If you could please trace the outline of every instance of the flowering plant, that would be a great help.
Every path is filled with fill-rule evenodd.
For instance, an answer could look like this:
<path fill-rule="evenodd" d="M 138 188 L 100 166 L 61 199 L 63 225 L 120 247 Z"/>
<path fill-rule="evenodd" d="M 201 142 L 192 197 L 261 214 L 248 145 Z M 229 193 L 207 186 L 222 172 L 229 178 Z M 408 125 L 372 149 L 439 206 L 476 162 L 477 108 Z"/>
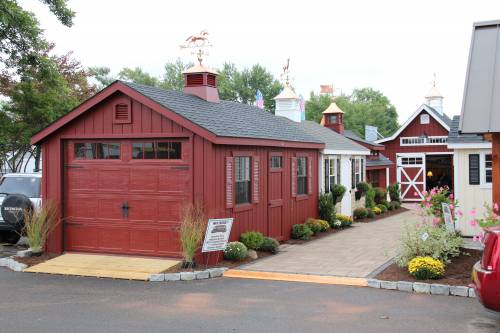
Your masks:
<path fill-rule="evenodd" d="M 469 216 L 473 219 L 469 221 L 470 226 L 474 227 L 478 226 L 482 228 L 482 229 L 490 227 L 499 226 L 500 224 L 500 218 L 499 213 L 500 211 L 499 206 L 496 202 L 492 208 L 488 203 L 484 203 L 485 212 L 482 218 L 476 218 L 477 211 L 474 209 L 469 212 Z M 483 237 L 483 231 L 481 234 L 474 236 L 473 240 L 477 241 L 481 241 Z"/>
<path fill-rule="evenodd" d="M 423 257 L 419 256 L 414 258 L 409 262 L 408 266 L 408 270 L 411 275 L 420 280 L 435 279 L 441 278 L 445 272 L 445 268 L 444 264 L 440 261 L 429 256 Z"/>
<path fill-rule="evenodd" d="M 445 203 L 449 205 L 451 211 L 454 212 L 458 206 L 458 202 L 450 192 L 449 188 L 445 185 L 444 187 L 434 188 L 429 191 L 430 192 L 424 191 L 422 193 L 424 197 L 422 201 L 419 205 L 420 208 L 424 214 L 433 218 L 432 223 L 436 226 L 444 223 L 442 204 Z M 458 211 L 456 215 L 460 214 Z"/>

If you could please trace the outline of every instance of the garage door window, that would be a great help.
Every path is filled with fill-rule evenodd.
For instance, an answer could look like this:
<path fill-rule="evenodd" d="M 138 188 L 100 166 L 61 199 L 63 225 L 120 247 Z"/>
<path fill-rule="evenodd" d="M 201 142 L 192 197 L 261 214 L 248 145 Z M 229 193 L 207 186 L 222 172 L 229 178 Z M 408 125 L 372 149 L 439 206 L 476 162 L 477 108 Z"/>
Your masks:
<path fill-rule="evenodd" d="M 120 155 L 121 149 L 120 143 L 104 143 L 86 142 L 74 143 L 74 151 L 75 159 L 84 160 L 109 159 L 120 159 Z"/>
<path fill-rule="evenodd" d="M 181 159 L 181 142 L 136 142 L 132 144 L 132 158 L 135 159 Z"/>

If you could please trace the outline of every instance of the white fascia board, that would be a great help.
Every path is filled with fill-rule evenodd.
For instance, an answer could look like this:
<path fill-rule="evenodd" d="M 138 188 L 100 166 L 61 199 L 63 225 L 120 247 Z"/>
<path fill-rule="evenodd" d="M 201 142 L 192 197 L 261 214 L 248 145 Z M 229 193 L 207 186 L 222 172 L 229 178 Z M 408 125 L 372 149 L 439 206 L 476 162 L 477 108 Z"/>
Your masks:
<path fill-rule="evenodd" d="M 353 150 L 352 151 L 342 150 L 338 150 L 324 149 L 322 153 L 326 155 L 370 155 L 370 151 L 368 150 L 357 151 Z"/>
<path fill-rule="evenodd" d="M 491 142 L 484 142 L 480 143 L 449 143 L 448 146 L 449 149 L 489 149 L 493 148 Z"/>

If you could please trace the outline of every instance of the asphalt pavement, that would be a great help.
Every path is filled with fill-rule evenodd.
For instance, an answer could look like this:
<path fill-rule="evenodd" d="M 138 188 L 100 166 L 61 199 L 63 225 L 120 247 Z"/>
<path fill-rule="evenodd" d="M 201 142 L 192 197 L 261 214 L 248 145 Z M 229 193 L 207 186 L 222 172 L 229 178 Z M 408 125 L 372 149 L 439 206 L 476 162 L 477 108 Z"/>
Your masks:
<path fill-rule="evenodd" d="M 0 332 L 227 332 L 375 332 L 500 332 L 500 318 L 486 312 L 474 299 L 444 296 L 420 295 L 368 288 L 286 282 L 221 278 L 202 281 L 159 283 L 21 273 L 12 272 L 0 267 Z"/>

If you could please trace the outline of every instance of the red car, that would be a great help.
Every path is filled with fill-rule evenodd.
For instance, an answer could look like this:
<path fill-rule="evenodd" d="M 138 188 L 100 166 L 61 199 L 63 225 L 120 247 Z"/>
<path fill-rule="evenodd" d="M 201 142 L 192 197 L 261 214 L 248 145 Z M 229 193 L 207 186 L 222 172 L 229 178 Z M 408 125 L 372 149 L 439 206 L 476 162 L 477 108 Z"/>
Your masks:
<path fill-rule="evenodd" d="M 488 309 L 495 311 L 500 312 L 500 225 L 486 230 L 484 237 L 484 248 L 482 258 L 474 265 L 472 273 L 472 285 L 475 290 L 476 296 L 483 305 Z"/>

